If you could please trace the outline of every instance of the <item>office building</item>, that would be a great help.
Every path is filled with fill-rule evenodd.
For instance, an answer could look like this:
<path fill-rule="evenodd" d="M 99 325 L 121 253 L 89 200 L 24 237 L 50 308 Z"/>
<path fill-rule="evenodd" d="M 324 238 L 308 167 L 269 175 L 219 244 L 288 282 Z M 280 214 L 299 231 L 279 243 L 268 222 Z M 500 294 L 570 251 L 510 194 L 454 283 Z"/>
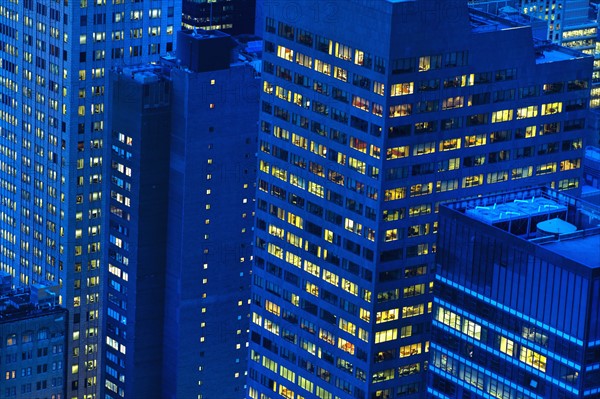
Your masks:
<path fill-rule="evenodd" d="M 173 50 L 173 30 L 180 25 L 181 3 L 174 0 L 148 2 L 116 0 L 112 1 L 3 1 L 0 7 L 0 33 L 2 65 L 0 72 L 2 87 L 0 134 L 2 138 L 0 157 L 0 176 L 2 180 L 0 268 L 12 276 L 16 286 L 30 286 L 36 283 L 60 286 L 59 303 L 69 310 L 69 328 L 67 388 L 69 398 L 98 398 L 99 363 L 88 364 L 98 360 L 98 348 L 101 344 L 100 322 L 102 213 L 101 208 L 103 172 L 103 142 L 110 133 L 106 125 L 108 72 L 112 66 L 158 60 L 159 54 Z"/>
<path fill-rule="evenodd" d="M 26 399 L 35 397 L 54 398 L 52 399 L 64 398 L 66 391 L 68 318 L 66 309 L 55 306 L 55 292 L 47 287 L 36 285 L 27 290 L 21 289 L 17 291 L 11 289 L 12 277 L 4 272 L 0 272 L 0 349 L 2 353 L 2 360 L 0 364 L 0 374 L 2 382 L 0 386 L 0 397 L 8 399 Z"/>
<path fill-rule="evenodd" d="M 256 169 L 256 125 L 258 117 L 259 80 L 252 59 L 240 59 L 240 45 L 230 36 L 218 31 L 179 31 L 177 55 L 163 58 L 160 65 L 145 65 L 120 69 L 114 76 L 113 119 L 109 159 L 111 167 L 110 179 L 106 255 L 108 267 L 104 317 L 107 345 L 104 352 L 106 398 L 160 396 L 164 398 L 243 398 L 246 372 L 250 274 Z"/>
<path fill-rule="evenodd" d="M 219 30 L 226 33 L 234 35 L 247 34 L 254 34 L 254 20 L 256 0 L 183 0 L 182 28 L 186 29 L 201 28 L 207 30 Z"/>
<path fill-rule="evenodd" d="M 238 399 L 244 397 L 247 351 L 250 278 L 252 255 L 252 234 L 256 172 L 256 129 L 258 117 L 259 78 L 251 60 L 240 61 L 240 47 L 229 35 L 216 31 L 179 32 L 177 57 L 183 67 L 171 69 L 170 76 L 173 85 L 167 252 L 166 289 L 164 335 L 163 398 Z"/>
<path fill-rule="evenodd" d="M 248 396 L 252 398 L 348 398 L 423 397 L 424 375 L 428 359 L 433 259 L 436 249 L 438 202 L 547 183 L 561 190 L 579 189 L 592 58 L 559 46 L 534 44 L 531 28 L 468 8 L 466 2 L 412 1 L 348 1 L 325 21 L 315 17 L 315 1 L 299 1 L 299 13 L 292 18 L 282 9 L 274 8 L 264 19 L 263 91 L 261 99 L 252 298 Z"/>
<path fill-rule="evenodd" d="M 600 288 L 600 207 L 555 191 L 543 188 L 524 190 L 442 205 L 440 211 L 431 352 L 429 398 L 600 398 L 600 327 L 598 299 Z"/>
<path fill-rule="evenodd" d="M 106 189 L 108 205 L 105 214 L 108 220 L 105 231 L 104 259 L 107 263 L 103 301 L 103 327 L 106 343 L 102 352 L 103 370 L 102 387 L 105 391 L 101 398 L 151 397 L 161 390 L 162 374 L 162 329 L 164 316 L 166 237 L 169 165 L 170 122 L 171 110 L 170 106 L 171 84 L 161 75 L 161 66 L 149 65 L 140 67 L 128 67 L 115 71 L 112 83 L 111 137 L 107 141 L 107 163 L 111 166 L 109 175 L 105 182 L 110 186 Z"/>

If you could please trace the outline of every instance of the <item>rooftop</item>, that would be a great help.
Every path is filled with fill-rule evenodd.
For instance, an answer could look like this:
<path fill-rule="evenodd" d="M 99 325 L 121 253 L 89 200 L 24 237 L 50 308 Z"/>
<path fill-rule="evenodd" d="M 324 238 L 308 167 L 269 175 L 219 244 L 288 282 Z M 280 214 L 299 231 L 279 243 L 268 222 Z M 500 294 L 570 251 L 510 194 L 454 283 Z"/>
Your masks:
<path fill-rule="evenodd" d="M 500 229 L 540 247 L 577 262 L 583 266 L 594 269 L 600 268 L 600 207 L 585 201 L 545 187 L 512 192 L 445 204 L 443 206 L 464 214 L 464 215 Z"/>
<path fill-rule="evenodd" d="M 600 268 L 600 231 L 598 234 L 587 236 L 580 236 L 572 239 L 556 240 L 545 243 L 540 243 L 543 247 L 563 256 L 576 261 L 590 268 Z"/>
<path fill-rule="evenodd" d="M 47 287 L 40 285 L 35 285 L 27 288 L 21 288 L 7 292 L 3 292 L 0 296 L 0 323 L 11 322 L 28 318 L 37 317 L 66 312 L 66 309 L 55 305 L 56 298 L 53 294 L 57 287 Z"/>

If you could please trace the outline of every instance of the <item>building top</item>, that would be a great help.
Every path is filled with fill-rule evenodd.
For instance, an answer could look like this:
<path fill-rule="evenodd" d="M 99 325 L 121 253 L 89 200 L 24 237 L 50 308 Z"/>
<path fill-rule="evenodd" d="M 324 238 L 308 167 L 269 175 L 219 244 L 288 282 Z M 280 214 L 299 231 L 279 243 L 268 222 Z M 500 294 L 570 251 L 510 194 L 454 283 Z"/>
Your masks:
<path fill-rule="evenodd" d="M 56 302 L 58 287 L 47 287 L 38 284 L 31 287 L 17 289 L 0 296 L 0 323 L 7 323 L 30 318 L 41 317 L 54 314 L 61 314 L 67 311 L 64 308 L 57 306 Z"/>
<path fill-rule="evenodd" d="M 570 60 L 589 56 L 578 51 L 557 45 L 545 40 L 546 30 L 546 22 L 522 13 L 504 13 L 497 15 L 473 8 L 469 8 L 469 14 L 472 31 L 475 33 L 483 33 L 501 30 L 518 29 L 532 29 L 536 60 L 537 64 Z"/>
<path fill-rule="evenodd" d="M 572 239 L 564 239 L 547 242 L 541 244 L 543 247 L 558 254 L 573 260 L 592 269 L 596 269 L 600 268 L 600 231 L 595 234 L 588 236 L 577 236 Z"/>
<path fill-rule="evenodd" d="M 600 207 L 577 198 L 572 197 L 545 187 L 523 190 L 445 204 L 441 208 L 449 208 L 471 218 L 503 230 L 526 241 L 542 250 L 550 251 L 549 257 L 561 256 L 577 263 L 589 269 L 600 269 Z"/>
<path fill-rule="evenodd" d="M 177 32 L 177 58 L 182 67 L 187 68 L 194 72 L 204 72 L 218 70 L 228 69 L 234 59 L 233 50 L 237 45 L 235 41 L 230 35 L 216 30 L 208 31 L 196 28 L 192 30 L 184 30 Z"/>
<path fill-rule="evenodd" d="M 587 161 L 593 161 L 599 163 L 600 163 L 600 149 L 599 147 L 587 146 L 585 149 L 585 157 Z"/>

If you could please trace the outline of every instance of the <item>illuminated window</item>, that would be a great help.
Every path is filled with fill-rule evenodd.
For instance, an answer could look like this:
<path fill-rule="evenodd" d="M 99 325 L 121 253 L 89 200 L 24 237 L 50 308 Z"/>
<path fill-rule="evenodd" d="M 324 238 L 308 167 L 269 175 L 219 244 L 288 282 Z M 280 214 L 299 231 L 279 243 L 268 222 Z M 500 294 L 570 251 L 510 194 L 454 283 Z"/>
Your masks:
<path fill-rule="evenodd" d="M 442 58 L 441 55 L 435 55 L 433 56 L 424 56 L 419 58 L 419 72 L 424 72 L 430 70 L 439 69 L 441 66 L 441 62 Z"/>
<path fill-rule="evenodd" d="M 322 278 L 325 281 L 335 286 L 338 286 L 339 280 L 339 276 L 326 269 L 323 269 Z"/>
<path fill-rule="evenodd" d="M 552 103 L 542 104 L 542 114 L 543 116 L 548 115 L 550 115 L 563 112 L 562 111 L 562 102 L 556 102 Z"/>
<path fill-rule="evenodd" d="M 439 151 L 447 151 L 451 150 L 460 149 L 461 147 L 461 140 L 460 138 L 457 138 L 453 139 L 447 139 L 439 142 Z"/>
<path fill-rule="evenodd" d="M 409 146 L 402 146 L 398 147 L 391 147 L 386 150 L 386 160 L 390 160 L 407 157 L 409 154 Z"/>
<path fill-rule="evenodd" d="M 384 197 L 384 201 L 392 201 L 401 199 L 405 198 L 406 194 L 406 188 L 402 187 L 398 187 L 398 188 L 389 189 L 385 191 Z"/>
<path fill-rule="evenodd" d="M 354 344 L 342 338 L 338 338 L 338 348 L 354 356 L 355 348 Z"/>
<path fill-rule="evenodd" d="M 412 114 L 412 104 L 399 104 L 401 105 L 396 105 L 390 106 L 389 111 L 389 117 L 391 118 L 408 116 Z"/>
<path fill-rule="evenodd" d="M 536 117 L 538 114 L 538 107 L 536 106 L 529 106 L 527 107 L 518 108 L 517 111 L 517 119 L 522 119 Z"/>
<path fill-rule="evenodd" d="M 446 325 L 452 328 L 460 331 L 461 327 L 461 317 L 455 313 L 441 307 L 438 307 L 436 316 L 436 320 L 441 322 Z"/>
<path fill-rule="evenodd" d="M 398 308 L 394 308 L 394 309 L 385 310 L 380 312 L 377 312 L 376 317 L 376 323 L 378 324 L 396 320 L 399 318 L 399 312 Z"/>
<path fill-rule="evenodd" d="M 352 57 L 352 50 L 350 47 L 343 45 L 339 43 L 336 43 L 335 48 L 335 56 L 344 60 L 350 61 Z"/>
<path fill-rule="evenodd" d="M 511 109 L 509 110 L 504 110 L 496 111 L 492 113 L 492 123 L 504 122 L 509 121 L 513 119 L 513 110 Z"/>
<path fill-rule="evenodd" d="M 483 184 L 483 174 L 479 174 L 479 175 L 468 176 L 462 179 L 462 186 L 463 188 L 479 186 L 479 185 Z"/>
<path fill-rule="evenodd" d="M 390 94 L 392 97 L 413 94 L 414 90 L 414 82 L 410 82 L 406 83 L 401 83 L 391 85 Z"/>
<path fill-rule="evenodd" d="M 471 147 L 485 145 L 486 143 L 487 138 L 486 134 L 479 134 L 477 135 L 465 136 L 465 141 L 464 139 L 465 147 Z"/>
<path fill-rule="evenodd" d="M 420 354 L 422 350 L 422 344 L 420 343 L 415 343 L 417 344 L 413 344 L 402 346 L 400 348 L 400 358 L 402 358 Z"/>
<path fill-rule="evenodd" d="M 546 357 L 530 349 L 525 347 L 521 347 L 520 355 L 519 360 L 543 372 L 546 372 Z"/>
<path fill-rule="evenodd" d="M 385 242 L 389 242 L 398 240 L 398 229 L 388 229 L 390 230 L 386 230 L 384 240 Z"/>
<path fill-rule="evenodd" d="M 499 339 L 500 343 L 499 344 L 500 351 L 512 357 L 514 354 L 514 348 L 515 350 L 514 342 L 500 335 Z"/>
<path fill-rule="evenodd" d="M 335 68 L 334 66 L 334 77 L 344 82 L 347 82 L 348 80 L 348 74 L 347 70 L 344 69 L 336 66 Z"/>
<path fill-rule="evenodd" d="M 278 57 L 282 58 L 289 61 L 293 61 L 294 53 L 294 51 L 283 46 L 278 46 L 277 53 Z"/>
<path fill-rule="evenodd" d="M 354 335 L 356 331 L 356 326 L 352 323 L 340 317 L 339 319 L 338 317 L 338 327 L 342 330 L 352 335 Z"/>
<path fill-rule="evenodd" d="M 454 96 L 456 97 L 452 97 L 444 99 L 442 103 L 442 110 L 446 110 L 458 108 L 462 108 L 464 105 L 464 97 L 462 96 Z"/>
<path fill-rule="evenodd" d="M 314 67 L 315 71 L 320 72 L 328 76 L 332 75 L 331 74 L 331 65 L 320 60 L 316 59 L 315 58 L 315 63 Z"/>
<path fill-rule="evenodd" d="M 480 340 L 481 338 L 481 326 L 478 324 L 474 322 L 467 319 L 465 319 L 463 324 L 462 331 L 464 333 L 471 337 L 476 338 L 474 339 Z"/>
<path fill-rule="evenodd" d="M 525 167 L 521 167 L 512 169 L 511 178 L 514 180 L 531 177 L 533 173 L 533 167 L 531 166 L 527 166 Z"/>
<path fill-rule="evenodd" d="M 379 331 L 375 333 L 375 343 L 381 343 L 390 341 L 398 339 L 397 338 L 397 329 L 395 328 L 393 329 L 386 330 L 382 331 Z"/>

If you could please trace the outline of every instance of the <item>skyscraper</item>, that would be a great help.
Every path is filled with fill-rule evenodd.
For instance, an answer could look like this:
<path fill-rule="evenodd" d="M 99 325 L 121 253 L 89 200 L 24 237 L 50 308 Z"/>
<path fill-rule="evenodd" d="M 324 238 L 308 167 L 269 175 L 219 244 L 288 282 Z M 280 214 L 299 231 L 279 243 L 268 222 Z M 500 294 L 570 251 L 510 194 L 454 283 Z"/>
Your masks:
<path fill-rule="evenodd" d="M 103 354 L 106 364 L 104 376 L 107 398 L 130 397 L 197 398 L 239 399 L 243 397 L 246 371 L 251 250 L 254 203 L 256 128 L 258 109 L 259 81 L 251 59 L 240 61 L 240 45 L 230 36 L 219 31 L 194 30 L 178 32 L 177 56 L 164 57 L 159 65 L 142 65 L 120 69 L 114 80 L 112 135 L 110 145 L 110 210 L 107 243 L 108 278 L 105 291 L 107 344 Z"/>
<path fill-rule="evenodd" d="M 98 393 L 100 322 L 102 209 L 103 144 L 108 132 L 105 124 L 107 77 L 111 66 L 150 61 L 173 48 L 173 30 L 180 25 L 181 4 L 174 0 L 151 2 L 113 0 L 36 2 L 26 0 L 2 2 L 0 9 L 1 70 L 2 92 L 0 130 L 0 176 L 2 183 L 0 269 L 14 277 L 16 286 L 38 283 L 60 286 L 60 303 L 69 310 L 69 324 L 67 385 L 69 398 L 96 398 Z"/>
<path fill-rule="evenodd" d="M 254 33 L 254 19 L 256 0 L 183 0 L 183 5 L 182 26 L 186 29 L 191 29 L 195 27 L 210 30 L 219 30 L 234 35 Z"/>
<path fill-rule="evenodd" d="M 161 75 L 161 67 L 154 65 L 137 67 L 128 67 L 115 72 L 111 87 L 111 136 L 106 138 L 107 148 L 106 162 L 110 167 L 105 183 L 108 202 L 105 214 L 108 221 L 104 234 L 104 255 L 107 265 L 105 272 L 102 317 L 106 345 L 102 348 L 103 398 L 136 397 L 151 397 L 162 389 L 162 356 L 165 283 L 167 218 L 171 100 L 171 83 Z"/>
<path fill-rule="evenodd" d="M 256 171 L 256 127 L 258 116 L 259 79 L 251 62 L 240 61 L 238 44 L 228 35 L 217 31 L 185 31 L 178 34 L 178 58 L 182 67 L 172 69 L 169 74 L 173 84 L 167 251 L 166 289 L 164 335 L 163 398 L 237 399 L 244 397 L 247 352 L 250 274 L 252 257 L 252 233 Z"/>
<path fill-rule="evenodd" d="M 320 3 L 306 0 L 294 3 L 298 8 L 274 7 L 265 13 L 263 74 L 258 159 L 259 163 L 248 386 L 250 398 L 273 398 L 278 394 L 288 398 L 357 398 L 422 397 L 429 347 L 428 332 L 430 320 L 438 203 L 442 201 L 546 183 L 563 190 L 578 188 L 592 64 L 592 58 L 550 44 L 534 45 L 530 28 L 467 8 L 466 2 L 412 1 L 356 1 Z"/>
<path fill-rule="evenodd" d="M 597 364 L 600 347 L 598 296 L 600 292 L 600 208 L 570 196 L 543 188 L 525 190 L 441 205 L 435 294 L 429 398 L 461 397 L 480 398 L 577 398 L 598 397 L 600 390 L 600 371 Z"/>

